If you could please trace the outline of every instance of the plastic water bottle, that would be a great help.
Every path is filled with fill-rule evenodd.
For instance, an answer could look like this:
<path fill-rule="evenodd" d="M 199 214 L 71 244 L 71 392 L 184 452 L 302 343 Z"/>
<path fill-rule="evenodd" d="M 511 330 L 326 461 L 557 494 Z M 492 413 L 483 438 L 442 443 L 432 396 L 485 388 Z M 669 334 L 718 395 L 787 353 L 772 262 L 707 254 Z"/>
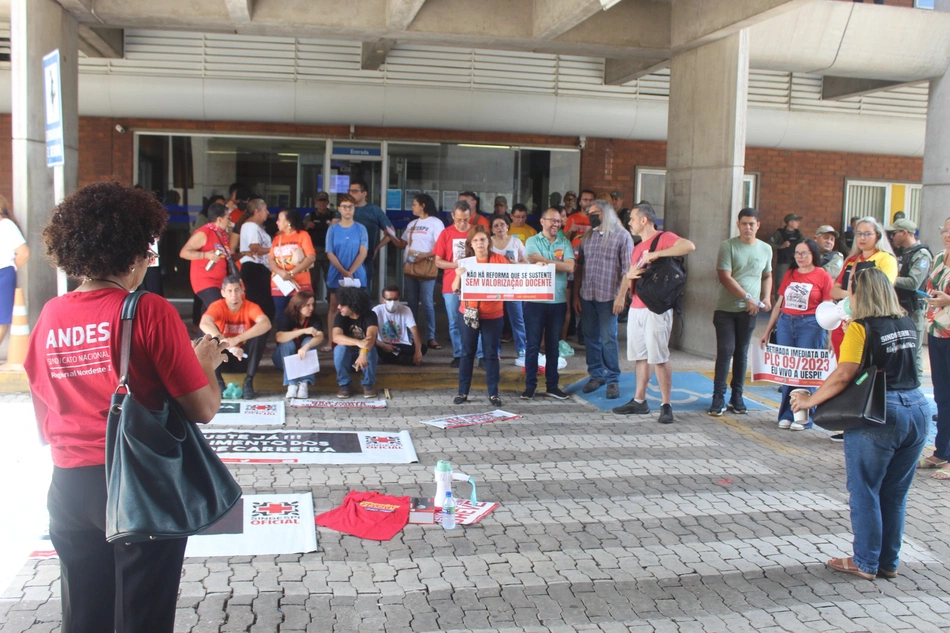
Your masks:
<path fill-rule="evenodd" d="M 456 514 L 457 504 L 450 491 L 448 491 L 442 504 L 442 525 L 445 530 L 450 530 L 456 528 Z"/>

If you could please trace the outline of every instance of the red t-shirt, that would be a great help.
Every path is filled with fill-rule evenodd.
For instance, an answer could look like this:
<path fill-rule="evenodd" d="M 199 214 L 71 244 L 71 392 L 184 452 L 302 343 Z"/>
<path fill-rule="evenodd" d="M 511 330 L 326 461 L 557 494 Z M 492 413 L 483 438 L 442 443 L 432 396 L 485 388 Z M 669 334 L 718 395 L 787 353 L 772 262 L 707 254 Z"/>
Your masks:
<path fill-rule="evenodd" d="M 367 492 L 351 491 L 346 496 L 341 506 L 316 516 L 315 524 L 358 537 L 381 541 L 389 540 L 407 525 L 410 505 L 410 496 L 398 497 L 384 495 L 378 492 Z"/>
<path fill-rule="evenodd" d="M 464 313 L 466 306 L 477 306 L 480 319 L 489 319 L 502 318 L 504 314 L 504 302 L 500 301 L 461 301 L 459 308 L 459 312 Z M 490 258 L 483 260 L 476 260 L 480 263 L 505 264 L 510 264 L 505 256 L 495 253 L 490 253 Z"/>
<path fill-rule="evenodd" d="M 190 278 L 192 289 L 196 294 L 209 288 L 220 288 L 223 281 L 227 275 L 227 259 L 223 257 L 212 266 L 210 271 L 205 268 L 212 261 L 204 259 L 192 260 L 190 264 Z M 203 252 L 213 251 L 217 246 L 221 252 L 225 252 L 229 250 L 228 239 L 217 232 L 210 223 L 196 229 L 195 233 L 203 233 L 206 237 L 206 242 L 199 250 Z"/>
<path fill-rule="evenodd" d="M 471 226 L 479 225 L 484 227 L 490 231 L 491 228 L 487 217 L 478 213 L 477 212 L 472 220 Z"/>
<path fill-rule="evenodd" d="M 831 299 L 831 290 L 834 282 L 828 273 L 822 268 L 816 267 L 811 272 L 802 274 L 798 269 L 790 269 L 781 282 L 778 293 L 783 299 L 782 313 L 792 316 L 814 315 L 819 304 L 824 301 Z"/>
<path fill-rule="evenodd" d="M 590 223 L 589 216 L 579 212 L 568 216 L 563 230 L 566 236 L 574 230 L 575 234 L 572 240 L 581 237 L 585 233 L 590 230 Z"/>
<path fill-rule="evenodd" d="M 31 335 L 25 365 L 42 435 L 50 443 L 53 464 L 65 468 L 100 465 L 105 461 L 105 430 L 110 399 L 118 384 L 121 338 L 120 308 L 128 293 L 118 288 L 70 293 L 47 302 Z M 151 410 L 160 410 L 169 396 L 175 398 L 194 392 L 209 383 L 197 359 L 183 321 L 169 302 L 155 294 L 145 294 L 139 302 L 133 326 L 129 383 L 136 400 Z"/>
<path fill-rule="evenodd" d="M 649 251 L 654 240 L 658 238 L 656 234 L 648 239 L 645 239 L 635 246 L 632 254 L 631 265 L 636 266 L 643 254 Z M 680 237 L 670 231 L 658 232 L 659 240 L 655 251 L 663 250 L 672 246 Z M 646 308 L 645 304 L 642 302 L 636 294 L 636 281 L 634 281 L 632 302 L 631 303 L 631 308 Z"/>
<path fill-rule="evenodd" d="M 445 228 L 439 236 L 433 251 L 435 255 L 449 262 L 456 262 L 464 257 L 465 246 L 465 242 L 467 238 L 468 232 L 459 231 L 453 224 Z M 452 288 L 456 275 L 455 269 L 443 269 L 443 293 L 449 293 L 453 292 Z"/>
<path fill-rule="evenodd" d="M 244 299 L 240 308 L 235 312 L 231 312 L 228 307 L 225 298 L 214 302 L 208 308 L 205 314 L 212 317 L 216 326 L 225 337 L 230 338 L 243 333 L 255 325 L 257 319 L 265 314 L 256 303 Z"/>
<path fill-rule="evenodd" d="M 305 231 L 301 230 L 287 234 L 281 233 L 276 236 L 272 243 L 271 252 L 274 256 L 278 268 L 289 271 L 295 268 L 297 264 L 292 261 L 293 254 L 298 248 L 302 251 L 304 256 L 316 255 L 310 235 Z M 296 274 L 293 278 L 301 290 L 312 290 L 310 271 L 306 270 Z M 284 296 L 277 287 L 272 278 L 271 283 L 271 296 Z"/>

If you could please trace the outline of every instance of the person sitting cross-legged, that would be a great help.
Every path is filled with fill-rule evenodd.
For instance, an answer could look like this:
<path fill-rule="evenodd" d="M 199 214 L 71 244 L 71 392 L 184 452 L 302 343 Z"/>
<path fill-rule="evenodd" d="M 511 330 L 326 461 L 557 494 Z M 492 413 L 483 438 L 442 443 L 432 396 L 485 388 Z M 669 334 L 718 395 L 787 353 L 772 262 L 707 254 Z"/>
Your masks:
<path fill-rule="evenodd" d="M 382 303 L 373 308 L 379 324 L 376 346 L 380 364 L 421 365 L 428 348 L 423 345 L 415 319 L 409 307 L 401 304 L 399 287 L 395 285 L 385 287 L 382 293 Z"/>
<path fill-rule="evenodd" d="M 370 305 L 369 297 L 365 291 L 359 288 L 341 287 L 336 292 L 339 310 L 335 317 L 332 332 L 332 338 L 334 345 L 334 361 L 339 389 L 337 398 L 347 398 L 352 396 L 350 371 L 351 367 L 364 373 L 362 384 L 364 398 L 375 398 L 377 393 L 374 387 L 378 353 L 376 347 L 376 341 L 378 333 L 378 320 Z"/>
<path fill-rule="evenodd" d="M 312 291 L 302 290 L 293 295 L 284 313 L 279 316 L 276 335 L 277 347 L 273 356 L 274 366 L 283 371 L 283 383 L 287 388 L 286 398 L 309 398 L 309 385 L 315 384 L 315 373 L 295 378 L 288 378 L 284 358 L 297 354 L 302 361 L 309 350 L 316 350 L 324 339 L 322 324 L 318 315 L 315 314 L 315 299 Z"/>

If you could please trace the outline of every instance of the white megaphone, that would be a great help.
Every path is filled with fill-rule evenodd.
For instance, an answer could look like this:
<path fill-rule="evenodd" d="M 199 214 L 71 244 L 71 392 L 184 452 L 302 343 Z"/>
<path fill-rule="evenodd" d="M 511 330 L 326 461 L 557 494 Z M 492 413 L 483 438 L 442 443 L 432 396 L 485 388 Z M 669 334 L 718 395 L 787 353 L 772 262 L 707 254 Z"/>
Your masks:
<path fill-rule="evenodd" d="M 458 481 L 471 483 L 472 489 L 470 500 L 472 504 L 477 504 L 477 499 L 475 482 L 469 475 L 459 472 L 453 472 L 449 461 L 439 460 L 434 470 L 434 476 L 437 487 L 434 502 L 435 507 L 441 509 L 443 501 L 445 497 L 445 493 L 452 491 L 452 481 Z"/>
<path fill-rule="evenodd" d="M 823 302 L 817 307 L 815 315 L 818 324 L 824 329 L 829 331 L 837 329 L 844 318 L 851 316 L 850 301 L 850 297 L 839 302 L 827 301 Z"/>

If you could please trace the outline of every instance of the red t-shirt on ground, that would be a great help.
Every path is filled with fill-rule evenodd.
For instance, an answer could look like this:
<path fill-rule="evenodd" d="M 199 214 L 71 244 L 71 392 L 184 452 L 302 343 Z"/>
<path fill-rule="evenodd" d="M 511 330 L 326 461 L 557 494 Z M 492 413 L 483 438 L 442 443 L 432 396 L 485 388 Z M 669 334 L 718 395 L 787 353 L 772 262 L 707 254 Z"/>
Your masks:
<path fill-rule="evenodd" d="M 120 308 L 128 293 L 118 288 L 70 293 L 47 302 L 31 335 L 25 365 L 38 414 L 46 408 L 45 418 L 37 419 L 42 435 L 50 443 L 53 464 L 65 468 L 101 465 L 105 460 L 105 435 L 108 406 L 118 383 L 121 339 Z M 155 294 L 145 294 L 139 302 L 133 326 L 129 383 L 136 400 L 151 410 L 161 410 L 168 397 L 181 397 L 209 384 L 194 352 L 184 323 L 169 302 Z"/>
<path fill-rule="evenodd" d="M 208 308 L 205 315 L 210 315 L 219 331 L 226 337 L 230 338 L 243 333 L 255 325 L 257 319 L 265 314 L 256 303 L 244 299 L 240 308 L 235 312 L 230 312 L 225 299 L 221 299 L 212 303 Z"/>
<path fill-rule="evenodd" d="M 660 238 L 655 251 L 663 250 L 672 246 L 680 237 L 672 232 L 664 231 L 642 241 L 634 247 L 631 260 L 631 265 L 636 266 L 643 254 L 649 251 L 655 239 Z M 634 281 L 632 302 L 631 303 L 631 308 L 646 308 L 645 304 L 642 302 L 636 294 L 636 281 Z"/>
<path fill-rule="evenodd" d="M 456 262 L 464 257 L 465 246 L 465 242 L 467 238 L 468 232 L 459 231 L 453 224 L 444 229 L 437 240 L 433 253 L 437 256 L 448 262 Z M 452 287 L 456 274 L 455 269 L 443 269 L 443 293 L 449 293 L 453 292 Z"/>
<path fill-rule="evenodd" d="M 407 525 L 410 505 L 410 496 L 398 497 L 384 495 L 378 492 L 367 492 L 351 491 L 346 496 L 341 506 L 316 516 L 315 524 L 358 537 L 381 541 L 389 540 Z"/>
<path fill-rule="evenodd" d="M 190 261 L 190 280 L 193 292 L 198 293 L 209 288 L 220 288 L 223 281 L 227 275 L 227 259 L 223 257 L 212 266 L 210 271 L 205 268 L 212 260 L 199 259 Z M 217 246 L 222 253 L 228 250 L 228 239 L 222 239 L 210 223 L 196 229 L 195 233 L 203 233 L 206 237 L 205 245 L 199 250 L 203 253 L 214 250 Z"/>
<path fill-rule="evenodd" d="M 804 274 L 797 269 L 790 269 L 783 279 L 778 290 L 778 296 L 783 297 L 782 313 L 792 316 L 814 315 L 819 304 L 831 298 L 831 290 L 834 282 L 828 273 L 822 268 L 815 267 L 811 272 Z"/>

